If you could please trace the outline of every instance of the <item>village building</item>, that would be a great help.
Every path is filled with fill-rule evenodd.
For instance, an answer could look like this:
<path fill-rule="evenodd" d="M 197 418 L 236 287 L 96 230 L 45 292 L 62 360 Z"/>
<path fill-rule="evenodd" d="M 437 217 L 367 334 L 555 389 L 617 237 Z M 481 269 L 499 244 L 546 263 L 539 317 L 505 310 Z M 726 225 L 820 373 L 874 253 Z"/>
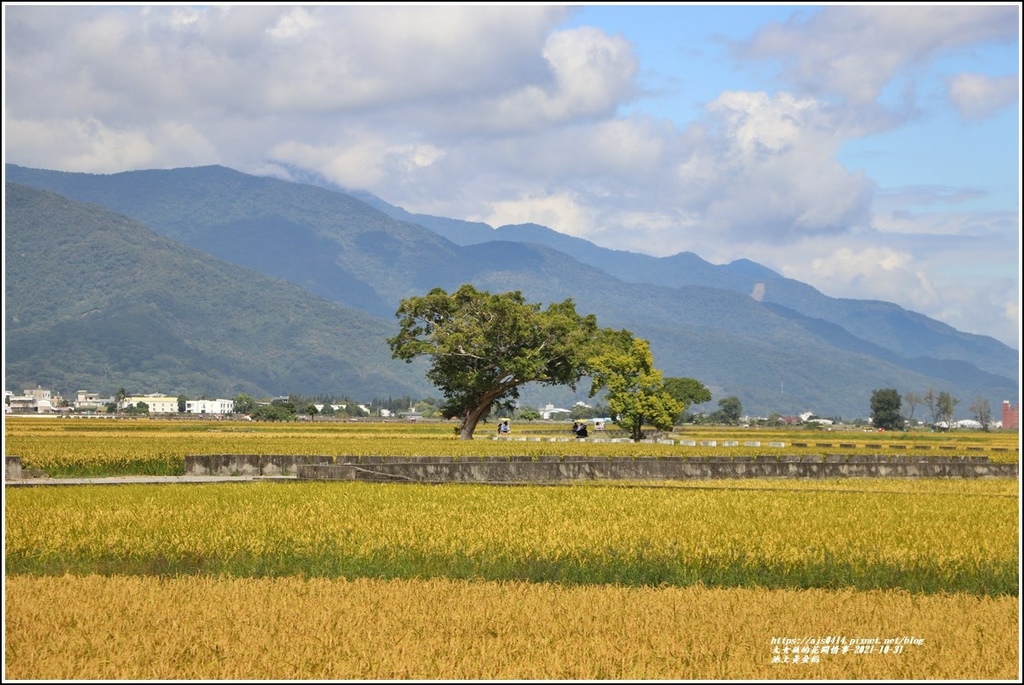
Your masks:
<path fill-rule="evenodd" d="M 234 401 L 227 399 L 215 399 L 213 400 L 190 400 L 186 401 L 185 412 L 192 414 L 201 414 L 224 415 L 233 413 L 234 409 Z"/>
<path fill-rule="evenodd" d="M 176 397 L 171 397 L 158 393 L 143 395 L 126 397 L 121 404 L 122 409 L 130 407 L 138 407 L 140 403 L 144 403 L 148 409 L 148 414 L 173 414 L 179 412 L 178 401 Z"/>

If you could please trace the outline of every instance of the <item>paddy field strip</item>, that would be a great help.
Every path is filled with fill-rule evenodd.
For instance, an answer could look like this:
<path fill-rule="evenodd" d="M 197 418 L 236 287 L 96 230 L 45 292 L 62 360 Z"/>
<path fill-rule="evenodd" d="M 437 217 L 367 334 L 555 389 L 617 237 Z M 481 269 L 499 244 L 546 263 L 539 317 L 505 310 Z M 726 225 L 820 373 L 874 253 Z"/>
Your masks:
<path fill-rule="evenodd" d="M 721 427 L 683 430 L 673 444 L 581 441 L 568 439 L 569 428 L 559 423 L 540 423 L 515 427 L 512 440 L 494 440 L 489 426 L 477 431 L 478 438 L 469 442 L 455 439 L 452 423 L 348 423 L 344 422 L 262 423 L 232 421 L 120 420 L 96 419 L 44 419 L 9 417 L 5 420 L 5 454 L 19 456 L 24 468 L 41 470 L 51 477 L 94 477 L 118 475 L 182 475 L 186 455 L 214 454 L 427 457 L 529 456 L 634 458 L 639 456 L 738 457 L 779 454 L 796 455 L 820 455 L 830 453 L 941 456 L 949 454 L 987 456 L 991 462 L 1019 462 L 1019 439 L 1017 433 L 966 431 L 945 434 L 921 432 L 882 435 L 855 430 L 832 433 L 802 430 L 758 430 Z M 786 445 L 783 449 L 768 446 L 772 442 Z M 684 439 L 698 444 L 681 444 Z M 715 442 L 714 447 L 700 442 Z"/>

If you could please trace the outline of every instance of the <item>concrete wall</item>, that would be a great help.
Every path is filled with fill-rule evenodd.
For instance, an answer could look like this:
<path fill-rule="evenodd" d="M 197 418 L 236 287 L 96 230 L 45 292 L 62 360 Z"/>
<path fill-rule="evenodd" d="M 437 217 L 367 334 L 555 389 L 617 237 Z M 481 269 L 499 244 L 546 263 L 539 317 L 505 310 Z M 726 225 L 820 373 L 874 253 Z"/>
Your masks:
<path fill-rule="evenodd" d="M 186 455 L 185 460 L 185 476 L 295 476 L 297 466 L 301 464 L 333 464 L 333 456 L 289 455 L 240 455 L 224 454 L 222 455 Z"/>
<path fill-rule="evenodd" d="M 987 456 L 847 455 L 777 455 L 750 457 L 664 457 L 610 458 L 541 456 L 481 457 L 407 457 L 303 455 L 190 455 L 185 457 L 185 476 L 294 476 L 301 480 L 356 480 L 373 482 L 476 483 L 526 483 L 608 479 L 655 480 L 754 478 L 842 478 L 846 477 L 963 478 L 1018 477 L 1019 464 L 990 463 Z M 24 477 L 19 456 L 6 456 L 5 481 L 19 480 Z"/>
<path fill-rule="evenodd" d="M 19 456 L 5 456 L 5 481 L 10 480 L 20 480 L 22 477 L 22 468 L 20 458 Z"/>
<path fill-rule="evenodd" d="M 340 457 L 335 464 L 297 465 L 297 477 L 301 480 L 355 480 L 375 482 L 472 483 L 527 483 L 606 479 L 647 480 L 719 479 L 742 478 L 949 477 L 1018 477 L 1018 464 L 991 464 L 986 457 L 905 457 L 826 455 L 812 456 L 783 456 L 764 457 L 712 457 L 708 458 L 656 457 L 597 459 L 574 459 L 515 457 L 479 458 L 471 459 L 435 458 L 427 460 Z"/>

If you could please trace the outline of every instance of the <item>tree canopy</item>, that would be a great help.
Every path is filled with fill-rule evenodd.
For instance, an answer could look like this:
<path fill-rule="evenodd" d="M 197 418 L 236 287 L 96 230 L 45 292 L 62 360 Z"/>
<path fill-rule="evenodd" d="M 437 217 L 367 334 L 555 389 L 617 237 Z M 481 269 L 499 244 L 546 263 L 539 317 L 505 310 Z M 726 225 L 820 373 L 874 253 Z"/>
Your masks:
<path fill-rule="evenodd" d="M 605 331 L 602 337 L 602 344 L 597 353 L 590 361 L 592 384 L 591 397 L 602 389 L 607 390 L 607 401 L 618 425 L 629 433 L 634 441 L 638 441 L 643 437 L 642 428 L 645 423 L 662 430 L 668 430 L 673 427 L 675 418 L 686 408 L 684 402 L 674 397 L 666 388 L 662 378 L 662 372 L 654 367 L 653 358 L 648 341 L 633 337 L 629 331 Z"/>
<path fill-rule="evenodd" d="M 872 424 L 877 428 L 888 430 L 904 430 L 904 418 L 901 413 L 902 400 L 897 390 L 893 389 L 879 389 L 873 391 L 870 402 L 872 417 Z"/>
<path fill-rule="evenodd" d="M 703 383 L 693 378 L 681 377 L 669 377 L 664 380 L 665 390 L 674 398 L 683 403 L 681 414 L 693 405 L 706 403 L 711 401 L 712 395 Z"/>
<path fill-rule="evenodd" d="M 496 407 L 513 408 L 521 386 L 530 382 L 552 385 L 566 385 L 573 389 L 588 370 L 588 361 L 598 329 L 595 316 L 579 316 L 571 299 L 542 308 L 539 303 L 527 303 L 519 291 L 491 295 L 466 283 L 452 294 L 436 287 L 426 295 L 402 300 L 396 314 L 400 321 L 400 333 L 387 340 L 394 358 L 409 362 L 420 356 L 428 356 L 431 363 L 426 377 L 440 389 L 445 399 L 442 409 L 444 415 L 460 418 L 459 434 L 462 439 L 471 439 L 476 425 Z"/>
<path fill-rule="evenodd" d="M 742 417 L 742 405 L 739 399 L 733 395 L 719 400 L 718 404 L 720 408 L 718 413 L 723 423 L 730 425 L 734 425 L 739 423 Z"/>

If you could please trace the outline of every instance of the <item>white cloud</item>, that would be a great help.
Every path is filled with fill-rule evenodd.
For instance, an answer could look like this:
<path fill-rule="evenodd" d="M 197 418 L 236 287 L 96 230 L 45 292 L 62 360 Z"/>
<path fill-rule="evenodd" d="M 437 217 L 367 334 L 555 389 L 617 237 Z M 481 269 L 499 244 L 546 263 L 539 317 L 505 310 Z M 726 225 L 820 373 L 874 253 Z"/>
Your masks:
<path fill-rule="evenodd" d="M 812 94 L 835 94 L 853 103 L 865 103 L 875 100 L 881 91 L 901 70 L 925 64 L 938 54 L 963 48 L 982 41 L 1010 42 L 1018 38 L 1019 8 L 1010 5 L 954 4 L 918 5 L 879 5 L 828 6 L 802 20 L 798 17 L 783 24 L 772 24 L 758 31 L 748 42 L 736 46 L 737 55 L 754 59 L 774 58 L 782 62 L 785 80 Z"/>
<path fill-rule="evenodd" d="M 298 7 L 281 16 L 275 24 L 266 30 L 267 34 L 276 39 L 286 41 L 293 41 L 308 35 L 320 26 L 319 22 L 303 7 Z"/>
<path fill-rule="evenodd" d="M 188 124 L 179 122 L 159 122 L 150 127 L 131 129 L 113 129 L 96 119 L 77 120 L 69 119 L 41 121 L 8 118 L 5 127 L 5 136 L 16 141 L 21 154 L 32 155 L 35 150 L 53 160 L 47 168 L 93 173 L 111 173 L 140 168 L 167 168 L 201 164 L 215 154 L 213 147 L 203 135 Z"/>
<path fill-rule="evenodd" d="M 495 103 L 491 113 L 484 113 L 493 120 L 492 127 L 497 130 L 530 129 L 542 124 L 558 123 L 579 118 L 613 114 L 618 104 L 633 93 L 633 81 L 637 68 L 637 62 L 628 43 L 620 37 L 610 37 L 595 28 L 584 27 L 577 29 L 555 32 L 548 40 L 542 53 L 554 77 L 550 83 L 532 83 L 517 91 L 504 96 Z"/>
<path fill-rule="evenodd" d="M 556 192 L 548 194 L 535 196 L 525 196 L 517 199 L 494 202 L 488 214 L 470 220 L 483 222 L 496 227 L 513 224 L 535 223 L 553 228 L 574 236 L 579 233 L 579 228 L 591 224 L 589 213 L 570 192 Z"/>
<path fill-rule="evenodd" d="M 865 223 L 873 185 L 860 173 L 849 173 L 834 159 L 841 139 L 837 134 L 834 118 L 828 109 L 813 99 L 781 93 L 773 97 L 763 93 L 726 93 L 708 105 L 707 129 L 694 143 L 689 156 L 679 163 L 680 192 L 686 195 L 691 187 L 696 192 L 684 204 L 692 210 L 703 206 L 708 229 L 758 242 L 795 239 L 801 235 L 849 230 Z"/>
<path fill-rule="evenodd" d="M 665 255 L 688 250 L 716 263 L 748 257 L 838 296 L 885 298 L 976 331 L 985 318 L 970 302 L 1017 316 L 1004 293 L 1020 280 L 1015 274 L 975 275 L 968 287 L 954 267 L 971 258 L 995 271 L 1015 263 L 1006 235 L 1019 242 L 1019 207 L 984 213 L 968 210 L 981 188 L 917 185 L 881 190 L 870 176 L 837 161 L 846 142 L 912 122 L 921 114 L 914 103 L 896 112 L 877 103 L 879 93 L 901 79 L 912 80 L 935 59 L 980 43 L 1017 40 L 1018 8 L 1002 6 L 829 6 L 797 11 L 789 22 L 765 27 L 736 50 L 745 58 L 781 62 L 785 90 L 726 90 L 706 104 L 702 118 L 680 128 L 669 121 L 617 113 L 638 95 L 639 54 L 626 39 L 592 27 L 558 28 L 571 10 L 553 5 L 224 6 L 5 6 L 5 155 L 16 164 L 94 173 L 219 163 L 242 170 L 299 167 L 348 187 L 368 190 L 409 210 L 498 224 L 535 222 L 615 248 Z M 988 116 L 1020 95 L 1015 78 L 963 73 L 948 79 L 946 95 L 968 119 Z"/>
<path fill-rule="evenodd" d="M 1019 100 L 1019 75 L 992 78 L 982 74 L 960 74 L 948 80 L 948 97 L 963 117 L 970 119 L 981 119 L 992 115 L 998 110 Z"/>

